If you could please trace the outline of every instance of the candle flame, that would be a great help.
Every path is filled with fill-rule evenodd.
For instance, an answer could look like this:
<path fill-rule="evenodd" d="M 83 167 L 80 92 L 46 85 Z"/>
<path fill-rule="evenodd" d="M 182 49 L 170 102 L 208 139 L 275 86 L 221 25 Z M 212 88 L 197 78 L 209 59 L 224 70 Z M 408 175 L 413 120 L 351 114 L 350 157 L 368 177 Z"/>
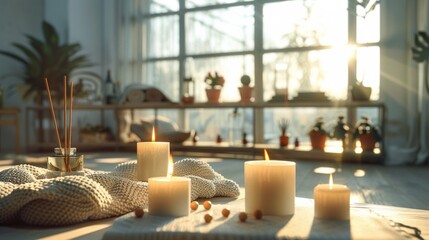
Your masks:
<path fill-rule="evenodd" d="M 264 149 L 264 156 L 266 161 L 269 161 L 270 159 L 266 149 Z"/>
<path fill-rule="evenodd" d="M 332 189 L 333 185 L 333 178 L 332 174 L 330 174 L 329 183 L 329 188 Z"/>
<path fill-rule="evenodd" d="M 172 154 L 170 154 L 168 164 L 168 168 L 167 177 L 171 177 L 173 174 L 173 166 L 174 168 L 173 158 Z"/>
<path fill-rule="evenodd" d="M 152 134 L 152 142 L 155 142 L 155 129 L 153 125 Z"/>

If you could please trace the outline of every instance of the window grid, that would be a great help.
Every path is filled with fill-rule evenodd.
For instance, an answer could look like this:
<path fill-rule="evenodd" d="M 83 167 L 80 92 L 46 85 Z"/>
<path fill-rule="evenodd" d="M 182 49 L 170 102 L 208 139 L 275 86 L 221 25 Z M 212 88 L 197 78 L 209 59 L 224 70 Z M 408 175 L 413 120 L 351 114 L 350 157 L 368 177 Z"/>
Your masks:
<path fill-rule="evenodd" d="M 263 18 L 258 16 L 263 16 L 263 4 L 278 2 L 283 2 L 286 0 L 260 0 L 228 3 L 195 7 L 191 8 L 186 8 L 185 0 L 179 0 L 179 10 L 169 12 L 144 14 L 137 17 L 140 21 L 144 21 L 156 18 L 174 16 L 178 16 L 179 20 L 179 53 L 177 56 L 157 57 L 144 57 L 137 60 L 143 63 L 147 63 L 170 60 L 179 62 L 179 79 L 184 79 L 185 75 L 185 63 L 187 58 L 199 59 L 249 55 L 254 55 L 254 66 L 255 102 L 263 102 L 263 55 L 270 53 L 282 53 L 305 52 L 317 50 L 332 49 L 334 46 L 327 45 L 277 48 L 270 48 L 264 49 L 263 40 Z M 188 54 L 186 50 L 186 37 L 185 18 L 187 14 L 196 12 L 229 8 L 240 6 L 253 6 L 254 12 L 254 46 L 253 50 L 195 54 Z M 356 34 L 357 24 L 356 15 L 352 14 L 348 14 L 348 45 L 354 45 L 356 49 L 362 47 L 379 46 L 379 42 L 362 43 L 358 43 Z M 255 142 L 263 142 L 263 109 L 255 109 Z M 356 52 L 349 58 L 348 65 L 348 86 L 352 86 L 355 82 L 356 76 Z M 356 119 L 356 117 L 351 109 L 347 109 L 347 114 L 350 119 Z M 348 0 L 349 8 L 351 9 L 356 8 L 356 3 L 352 0 Z M 179 95 L 181 95 L 183 90 L 182 81 L 180 81 L 179 88 Z M 181 110 L 179 114 L 182 116 L 179 121 L 183 124 L 184 114 Z M 347 91 L 347 101 L 351 98 Z"/>

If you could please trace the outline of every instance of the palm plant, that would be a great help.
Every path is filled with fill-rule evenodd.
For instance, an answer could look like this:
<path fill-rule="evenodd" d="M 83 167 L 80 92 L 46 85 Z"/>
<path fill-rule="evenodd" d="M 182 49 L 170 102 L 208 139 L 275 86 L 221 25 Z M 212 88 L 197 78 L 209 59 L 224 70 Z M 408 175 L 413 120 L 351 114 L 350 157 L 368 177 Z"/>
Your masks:
<path fill-rule="evenodd" d="M 415 47 L 412 47 L 413 58 L 416 62 L 421 63 L 425 63 L 424 67 L 424 73 L 425 85 L 427 93 L 429 94 L 429 80 L 428 76 L 429 48 L 429 37 L 427 33 L 425 32 L 420 31 L 415 34 L 414 43 L 415 41 Z"/>
<path fill-rule="evenodd" d="M 52 25 L 43 20 L 42 27 L 43 35 L 44 39 L 42 40 L 30 35 L 26 35 L 30 46 L 26 46 L 19 43 L 12 44 L 21 54 L 16 54 L 12 52 L 0 50 L 0 54 L 7 56 L 23 64 L 25 68 L 24 72 L 18 75 L 19 79 L 23 81 L 28 87 L 23 94 L 23 98 L 26 99 L 35 94 L 35 100 L 39 105 L 43 105 L 45 87 L 44 82 L 44 78 L 48 78 L 53 98 L 60 100 L 63 95 L 63 80 L 64 76 L 68 76 L 78 68 L 93 66 L 85 55 L 77 55 L 81 48 L 80 43 L 60 43 L 58 33 Z M 96 74 L 90 72 L 80 73 L 96 76 Z"/>

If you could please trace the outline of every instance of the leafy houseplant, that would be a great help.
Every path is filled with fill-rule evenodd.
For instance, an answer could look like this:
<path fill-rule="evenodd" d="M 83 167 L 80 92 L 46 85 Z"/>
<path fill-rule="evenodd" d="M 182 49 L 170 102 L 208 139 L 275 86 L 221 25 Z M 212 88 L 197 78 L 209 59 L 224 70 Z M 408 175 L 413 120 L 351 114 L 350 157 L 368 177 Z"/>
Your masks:
<path fill-rule="evenodd" d="M 28 46 L 18 43 L 11 44 L 22 54 L 16 54 L 13 52 L 0 50 L 0 54 L 8 57 L 24 65 L 24 72 L 17 76 L 24 84 L 25 89 L 22 94 L 23 100 L 31 99 L 35 101 L 38 106 L 43 106 L 45 95 L 45 87 L 44 78 L 48 78 L 52 98 L 58 103 L 64 96 L 63 80 L 65 76 L 69 76 L 75 70 L 79 68 L 93 66 L 85 55 L 77 55 L 81 47 L 79 43 L 60 43 L 58 34 L 54 27 L 47 22 L 42 21 L 42 30 L 44 39 L 42 40 L 30 35 L 26 35 L 30 46 Z M 38 141 L 44 142 L 43 119 L 43 112 L 39 111 L 37 117 L 39 121 L 38 130 Z M 82 76 L 86 74 L 98 77 L 98 75 L 90 72 L 81 72 Z"/>
<path fill-rule="evenodd" d="M 249 103 L 251 102 L 253 87 L 250 87 L 251 80 L 249 75 L 243 75 L 240 80 L 242 84 L 242 87 L 239 87 L 239 91 L 241 98 L 241 102 L 244 103 Z"/>
<path fill-rule="evenodd" d="M 369 101 L 371 94 L 372 90 L 371 87 L 364 86 L 362 82 L 357 80 L 351 88 L 351 92 L 352 100 L 355 101 Z"/>
<path fill-rule="evenodd" d="M 207 97 L 209 103 L 219 103 L 220 92 L 225 82 L 224 77 L 219 75 L 216 71 L 214 76 L 209 72 L 206 76 L 204 80 L 207 85 L 206 91 Z"/>
<path fill-rule="evenodd" d="M 58 101 L 62 99 L 63 93 L 63 80 L 64 76 L 68 76 L 74 71 L 79 68 L 93 66 L 89 62 L 88 58 L 84 55 L 77 55 L 81 48 L 80 43 L 60 43 L 58 33 L 52 25 L 45 21 L 42 24 L 43 35 L 44 39 L 42 40 L 30 35 L 26 35 L 30 46 L 28 46 L 18 43 L 11 44 L 21 53 L 16 55 L 14 52 L 0 50 L 0 54 L 6 56 L 23 64 L 25 68 L 24 72 L 18 76 L 24 83 L 27 88 L 23 94 L 23 98 L 27 99 L 35 95 L 34 99 L 38 105 L 43 105 L 45 87 L 44 78 L 49 80 L 52 97 Z M 85 73 L 89 75 L 96 75 L 88 72 Z"/>
<path fill-rule="evenodd" d="M 281 131 L 281 134 L 279 138 L 280 143 L 280 147 L 287 147 L 289 142 L 289 136 L 287 134 L 287 129 L 289 125 L 289 121 L 285 119 L 281 119 L 278 123 L 278 125 Z"/>
<path fill-rule="evenodd" d="M 349 132 L 350 128 L 349 127 L 345 122 L 344 124 L 344 116 L 338 116 L 337 121 L 337 123 L 334 127 L 331 134 L 331 137 L 337 139 L 337 140 L 341 140 L 343 149 L 346 147 L 346 142 L 347 136 Z"/>
<path fill-rule="evenodd" d="M 312 147 L 314 149 L 323 150 L 325 146 L 326 140 L 328 134 L 324 127 L 324 122 L 322 117 L 318 117 L 320 118 L 317 118 L 316 122 L 312 129 L 309 133 L 310 138 Z"/>
<path fill-rule="evenodd" d="M 375 146 L 376 143 L 381 141 L 382 139 L 380 132 L 376 127 L 371 124 L 369 118 L 365 116 L 362 116 L 355 129 L 353 135 L 353 139 L 354 141 L 359 140 L 361 144 L 362 150 L 367 152 L 371 152 L 374 150 Z"/>

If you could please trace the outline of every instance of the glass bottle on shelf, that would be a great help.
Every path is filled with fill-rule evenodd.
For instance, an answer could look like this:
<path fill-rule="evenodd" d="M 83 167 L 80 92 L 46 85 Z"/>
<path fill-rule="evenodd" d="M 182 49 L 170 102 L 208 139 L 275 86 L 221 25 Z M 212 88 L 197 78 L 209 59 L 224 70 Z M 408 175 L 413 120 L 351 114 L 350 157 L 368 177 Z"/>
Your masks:
<path fill-rule="evenodd" d="M 115 84 L 112 80 L 111 76 L 111 72 L 112 71 L 108 70 L 106 79 L 105 84 L 105 104 L 113 104 L 115 99 Z"/>
<path fill-rule="evenodd" d="M 242 132 L 243 134 L 242 128 L 243 122 L 241 113 L 238 112 L 238 108 L 235 108 L 232 113 L 231 112 L 228 116 L 228 125 L 229 123 L 228 132 L 228 143 L 232 146 L 242 145 Z"/>
<path fill-rule="evenodd" d="M 185 104 L 190 104 L 194 103 L 195 97 L 195 83 L 192 77 L 187 77 L 189 78 L 185 78 L 183 83 L 185 84 L 183 86 L 184 92 L 182 99 L 182 102 Z"/>

